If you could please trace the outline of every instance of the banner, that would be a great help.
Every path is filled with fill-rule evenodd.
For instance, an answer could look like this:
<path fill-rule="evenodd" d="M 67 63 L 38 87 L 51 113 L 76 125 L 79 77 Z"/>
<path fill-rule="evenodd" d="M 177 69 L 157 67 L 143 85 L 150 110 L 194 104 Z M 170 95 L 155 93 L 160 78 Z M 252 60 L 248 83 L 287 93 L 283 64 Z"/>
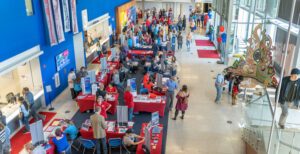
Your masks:
<path fill-rule="evenodd" d="M 62 21 L 61 16 L 60 5 L 60 1 L 58 0 L 52 0 L 54 15 L 56 29 L 57 37 L 58 37 L 58 41 L 59 43 L 64 41 L 65 39 L 63 29 Z"/>
<path fill-rule="evenodd" d="M 69 5 L 68 0 L 62 0 L 63 15 L 64 19 L 64 30 L 65 32 L 69 32 L 71 30 L 70 25 L 70 18 L 69 9 Z"/>
<path fill-rule="evenodd" d="M 72 26 L 73 34 L 79 33 L 78 32 L 78 27 L 77 20 L 76 5 L 76 0 L 70 0 L 71 7 L 72 21 Z"/>
<path fill-rule="evenodd" d="M 57 44 L 57 41 L 55 31 L 54 23 L 53 19 L 53 15 L 51 7 L 51 3 L 50 0 L 43 0 L 45 17 L 46 17 L 47 27 L 50 43 L 51 47 L 52 46 Z"/>

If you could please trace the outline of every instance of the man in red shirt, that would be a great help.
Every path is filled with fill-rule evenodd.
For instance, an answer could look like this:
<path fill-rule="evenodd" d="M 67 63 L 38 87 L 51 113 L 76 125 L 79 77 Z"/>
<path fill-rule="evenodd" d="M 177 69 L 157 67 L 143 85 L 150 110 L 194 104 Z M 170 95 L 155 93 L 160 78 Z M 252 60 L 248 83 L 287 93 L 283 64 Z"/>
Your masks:
<path fill-rule="evenodd" d="M 97 99 L 97 101 L 95 105 L 95 109 L 96 107 L 100 107 L 101 109 L 100 115 L 102 115 L 106 120 L 107 116 L 107 112 L 111 107 L 112 105 L 105 101 L 103 99 L 100 95 Z"/>
<path fill-rule="evenodd" d="M 131 121 L 132 121 L 133 115 L 134 104 L 133 100 L 133 96 L 130 91 L 130 87 L 128 87 L 125 89 L 124 96 L 124 100 L 125 104 L 128 108 L 128 120 Z"/>
<path fill-rule="evenodd" d="M 106 92 L 109 93 L 117 93 L 117 88 L 114 86 L 113 85 L 111 82 L 107 88 L 106 87 Z"/>

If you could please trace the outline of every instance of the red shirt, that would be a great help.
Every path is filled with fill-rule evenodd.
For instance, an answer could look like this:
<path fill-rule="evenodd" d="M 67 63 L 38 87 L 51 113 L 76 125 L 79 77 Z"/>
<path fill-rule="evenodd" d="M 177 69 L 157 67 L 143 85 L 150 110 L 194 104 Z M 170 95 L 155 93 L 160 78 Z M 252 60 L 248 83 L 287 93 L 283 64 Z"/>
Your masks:
<path fill-rule="evenodd" d="M 149 27 L 151 23 L 149 19 L 147 19 L 146 22 L 146 26 Z"/>
<path fill-rule="evenodd" d="M 133 108 L 134 107 L 133 96 L 131 93 L 131 92 L 126 91 L 124 94 L 124 97 L 125 105 L 129 107 L 127 108 Z"/>
<path fill-rule="evenodd" d="M 101 108 L 101 112 L 100 115 L 102 115 L 106 120 L 107 116 L 107 112 L 106 114 L 107 107 L 108 109 L 111 105 L 105 101 L 103 101 L 100 106 L 97 102 L 96 107 L 100 107 Z"/>
<path fill-rule="evenodd" d="M 111 87 L 110 89 L 109 85 L 106 89 L 106 90 L 108 93 L 112 93 L 117 92 L 117 88 L 115 87 Z"/>
<path fill-rule="evenodd" d="M 232 94 L 238 94 L 239 92 L 238 86 L 234 85 L 232 89 Z"/>
<path fill-rule="evenodd" d="M 149 75 L 147 74 L 145 74 L 143 78 L 143 84 L 145 85 L 149 80 Z"/>
<path fill-rule="evenodd" d="M 144 84 L 144 86 L 147 90 L 148 88 L 148 91 L 151 91 L 154 84 L 152 82 Z"/>

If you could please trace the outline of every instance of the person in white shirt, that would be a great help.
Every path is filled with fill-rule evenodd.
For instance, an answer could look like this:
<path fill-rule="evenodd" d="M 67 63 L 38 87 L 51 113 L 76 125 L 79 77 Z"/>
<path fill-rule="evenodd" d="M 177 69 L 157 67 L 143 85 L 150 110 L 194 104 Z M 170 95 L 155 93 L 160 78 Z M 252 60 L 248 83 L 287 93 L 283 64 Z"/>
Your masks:
<path fill-rule="evenodd" d="M 71 69 L 68 75 L 68 85 L 70 89 L 72 98 L 73 99 L 77 98 L 76 97 L 74 89 L 74 80 L 76 79 L 76 75 L 73 69 Z"/>

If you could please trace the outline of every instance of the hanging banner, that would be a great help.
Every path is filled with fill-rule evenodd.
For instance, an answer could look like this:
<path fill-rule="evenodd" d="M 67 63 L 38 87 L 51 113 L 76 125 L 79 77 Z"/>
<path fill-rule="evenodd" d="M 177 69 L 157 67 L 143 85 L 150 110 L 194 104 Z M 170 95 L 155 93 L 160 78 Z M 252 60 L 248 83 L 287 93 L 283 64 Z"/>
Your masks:
<path fill-rule="evenodd" d="M 54 15 L 55 23 L 56 31 L 58 39 L 58 41 L 59 43 L 64 41 L 65 39 L 63 29 L 62 21 L 61 16 L 60 5 L 60 1 L 58 0 L 52 0 Z"/>
<path fill-rule="evenodd" d="M 78 28 L 77 19 L 76 4 L 76 0 L 70 0 L 71 7 L 72 21 L 72 26 L 73 34 L 79 33 L 78 32 Z"/>
<path fill-rule="evenodd" d="M 69 5 L 68 0 L 62 0 L 63 15 L 64 19 L 64 30 L 65 32 L 69 32 L 71 30 L 70 25 L 70 18 L 69 9 Z"/>
<path fill-rule="evenodd" d="M 53 19 L 53 15 L 51 7 L 51 3 L 50 0 L 43 0 L 45 17 L 46 17 L 47 27 L 50 43 L 51 47 L 52 46 L 57 44 L 57 41 L 55 31 L 54 23 Z"/>

